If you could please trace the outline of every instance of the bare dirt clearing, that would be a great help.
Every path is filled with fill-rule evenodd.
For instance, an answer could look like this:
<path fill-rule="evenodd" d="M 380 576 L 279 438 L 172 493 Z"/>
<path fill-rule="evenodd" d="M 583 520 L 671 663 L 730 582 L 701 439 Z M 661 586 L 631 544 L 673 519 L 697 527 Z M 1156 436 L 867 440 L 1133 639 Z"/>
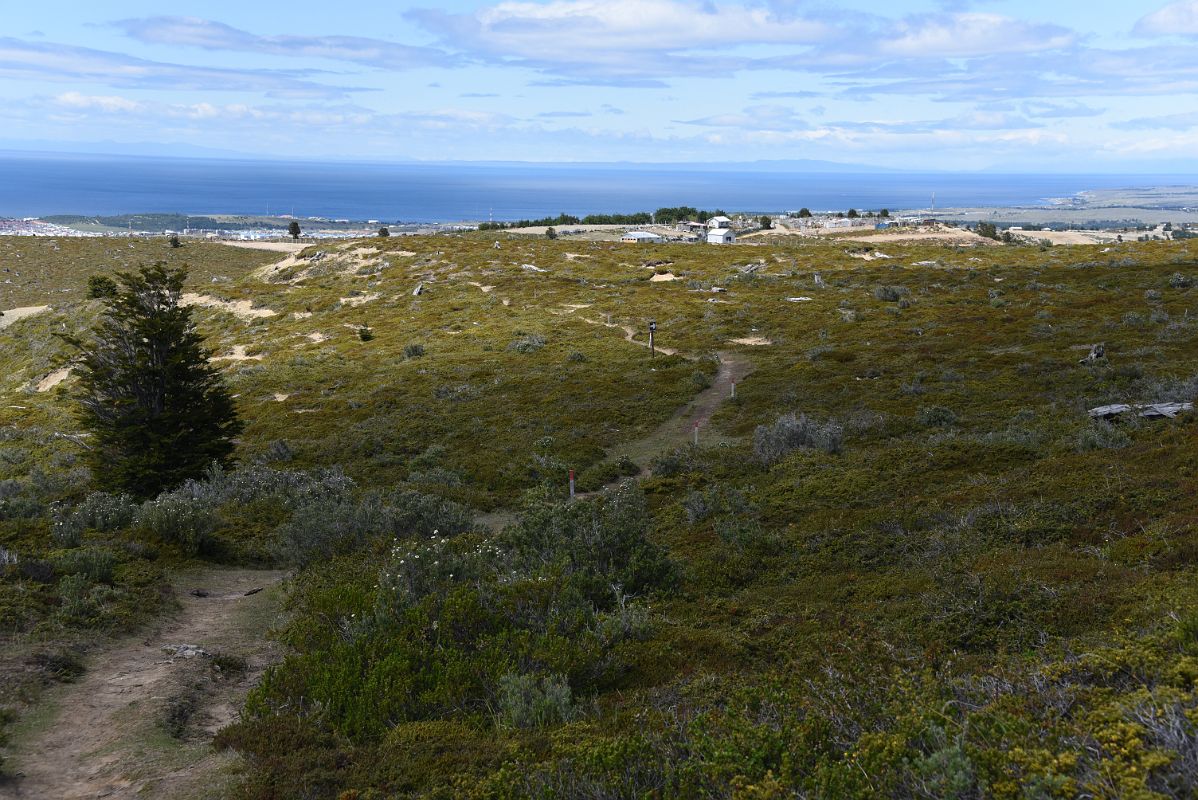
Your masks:
<path fill-rule="evenodd" d="M 76 683 L 61 687 L 47 696 L 45 711 L 15 736 L 14 767 L 19 778 L 15 785 L 0 786 L 0 796 L 33 800 L 136 797 L 213 798 L 229 796 L 235 756 L 214 752 L 209 744 L 216 731 L 234 721 L 248 690 L 255 684 L 267 666 L 279 660 L 282 650 L 265 636 L 280 618 L 282 572 L 239 569 L 212 569 L 180 575 L 175 590 L 182 607 L 178 613 L 141 637 L 120 642 L 93 657 L 84 676 Z M 233 659 L 244 659 L 245 669 L 227 668 Z"/>
<path fill-rule="evenodd" d="M 296 253 L 310 246 L 310 243 L 298 242 L 240 241 L 234 240 L 225 240 L 217 242 L 223 245 L 248 249 L 290 253 Z"/>
<path fill-rule="evenodd" d="M 23 307 L 3 311 L 0 317 L 0 329 L 3 329 L 21 319 L 41 313 L 49 310 L 50 306 L 46 305 Z"/>
<path fill-rule="evenodd" d="M 181 299 L 181 304 L 187 306 L 199 306 L 217 309 L 234 315 L 246 321 L 252 321 L 256 319 L 275 316 L 277 312 L 266 308 L 255 308 L 251 300 L 227 301 L 205 295 L 193 293 L 184 293 Z"/>

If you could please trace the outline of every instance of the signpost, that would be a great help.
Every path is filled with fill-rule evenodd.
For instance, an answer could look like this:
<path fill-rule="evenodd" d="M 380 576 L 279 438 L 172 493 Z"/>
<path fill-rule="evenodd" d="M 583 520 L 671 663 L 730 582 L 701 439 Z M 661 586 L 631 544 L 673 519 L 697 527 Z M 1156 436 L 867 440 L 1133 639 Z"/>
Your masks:
<path fill-rule="evenodd" d="M 654 335 L 656 330 L 657 324 L 655 320 L 651 320 L 649 323 L 649 348 L 651 357 L 655 357 L 655 352 Z"/>
<path fill-rule="evenodd" d="M 575 473 L 572 468 L 569 472 L 569 496 L 572 500 L 575 496 Z"/>

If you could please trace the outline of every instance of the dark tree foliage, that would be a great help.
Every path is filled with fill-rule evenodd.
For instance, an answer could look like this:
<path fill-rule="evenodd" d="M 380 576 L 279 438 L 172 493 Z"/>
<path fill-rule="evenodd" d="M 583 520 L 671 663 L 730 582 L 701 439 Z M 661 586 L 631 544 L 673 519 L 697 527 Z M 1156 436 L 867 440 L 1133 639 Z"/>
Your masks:
<path fill-rule="evenodd" d="M 761 228 L 767 230 L 772 228 L 772 220 L 769 216 L 763 215 L 759 219 L 759 224 Z"/>
<path fill-rule="evenodd" d="M 185 269 L 170 269 L 161 263 L 130 273 L 117 273 L 120 287 L 107 301 L 106 309 L 89 342 L 67 339 L 82 351 L 78 372 L 81 390 L 79 420 L 92 435 L 87 457 L 102 488 L 150 498 L 191 478 L 199 478 L 212 462 L 227 466 L 234 448 L 232 439 L 242 428 L 231 398 L 192 321 L 190 309 L 179 304 L 186 273 Z"/>
<path fill-rule="evenodd" d="M 860 217 L 859 212 L 855 209 L 850 209 L 847 213 L 847 218 L 854 219 Z"/>
<path fill-rule="evenodd" d="M 93 275 L 88 278 L 88 296 L 95 299 L 114 297 L 118 290 L 116 283 L 109 277 L 102 275 Z"/>
<path fill-rule="evenodd" d="M 551 239 L 557 239 L 557 233 L 554 227 L 551 226 L 546 229 L 545 234 L 546 238 Z"/>
<path fill-rule="evenodd" d="M 301 227 L 297 221 L 290 221 L 288 228 L 288 233 L 294 240 L 298 240 L 301 233 Z"/>
<path fill-rule="evenodd" d="M 812 212 L 807 208 L 805 207 L 799 210 L 798 217 L 801 218 L 812 218 Z"/>
<path fill-rule="evenodd" d="M 999 238 L 998 232 L 996 226 L 992 223 L 982 221 L 977 224 L 977 234 L 983 237 L 998 240 Z"/>
<path fill-rule="evenodd" d="M 390 232 L 387 227 L 381 227 L 379 230 L 377 235 L 380 237 L 390 237 Z"/>
<path fill-rule="evenodd" d="M 169 244 L 172 249 L 182 247 L 182 244 L 178 236 L 179 235 L 172 235 L 169 239 Z"/>

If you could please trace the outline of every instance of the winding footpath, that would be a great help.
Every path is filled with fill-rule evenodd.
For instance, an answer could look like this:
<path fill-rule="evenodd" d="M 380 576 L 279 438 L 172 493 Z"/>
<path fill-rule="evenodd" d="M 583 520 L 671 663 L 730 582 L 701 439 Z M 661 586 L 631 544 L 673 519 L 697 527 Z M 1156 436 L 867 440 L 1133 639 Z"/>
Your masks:
<path fill-rule="evenodd" d="M 280 621 L 282 572 L 220 568 L 182 574 L 175 582 L 182 609 L 139 638 L 123 640 L 93 656 L 80 680 L 47 693 L 42 711 L 29 729 L 20 731 L 12 749 L 12 770 L 19 776 L 15 782 L 0 785 L 0 797 L 24 800 L 73 800 L 134 797 L 211 798 L 226 797 L 233 779 L 230 768 L 236 756 L 212 751 L 212 735 L 236 719 L 246 694 L 269 665 L 279 660 L 282 648 L 265 635 Z M 245 669 L 221 674 L 206 653 L 245 658 Z M 182 703 L 187 709 L 183 737 L 175 738 L 163 724 Z"/>

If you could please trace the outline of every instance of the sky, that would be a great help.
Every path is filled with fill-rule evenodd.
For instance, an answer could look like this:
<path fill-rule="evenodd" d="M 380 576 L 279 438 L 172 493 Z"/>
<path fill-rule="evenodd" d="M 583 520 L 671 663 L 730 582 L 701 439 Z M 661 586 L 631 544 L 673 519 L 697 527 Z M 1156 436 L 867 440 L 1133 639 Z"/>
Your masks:
<path fill-rule="evenodd" d="M 0 148 L 12 150 L 113 151 L 189 155 L 233 153 L 272 158 L 395 161 L 682 162 L 711 163 L 809 159 L 907 169 L 1085 172 L 1198 173 L 1198 0 L 890 0 L 740 0 L 546 0 L 373 2 L 289 0 L 213 0 L 187 5 L 164 0 L 6 1 L 0 31 Z"/>

